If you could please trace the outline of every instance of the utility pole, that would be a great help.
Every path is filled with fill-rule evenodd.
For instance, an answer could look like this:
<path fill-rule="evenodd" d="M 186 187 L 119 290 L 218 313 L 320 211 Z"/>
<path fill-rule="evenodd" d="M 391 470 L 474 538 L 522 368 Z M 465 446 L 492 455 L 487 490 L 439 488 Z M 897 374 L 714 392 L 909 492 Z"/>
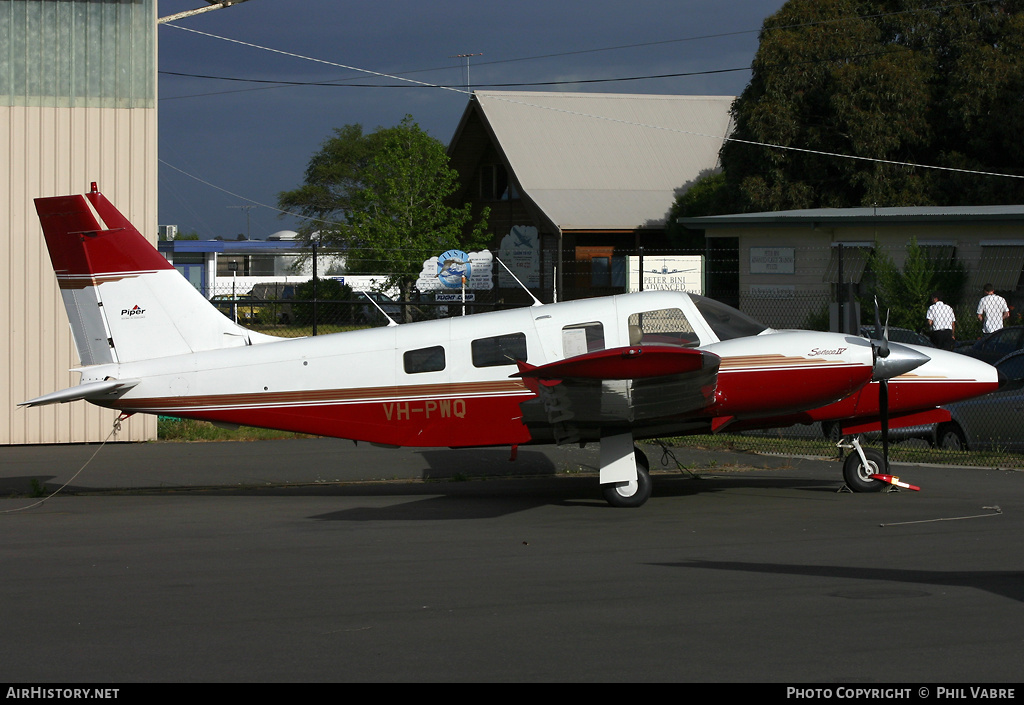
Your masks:
<path fill-rule="evenodd" d="M 240 206 L 228 206 L 228 208 L 237 209 L 244 209 L 246 212 L 247 229 L 246 230 L 246 240 L 251 239 L 250 234 L 250 217 L 249 212 L 257 206 L 253 205 L 242 205 Z"/>
<path fill-rule="evenodd" d="M 450 56 L 449 58 L 465 58 L 465 83 L 467 92 L 471 92 L 470 73 L 470 58 L 476 56 L 482 56 L 482 53 L 476 53 L 472 54 L 461 54 Z"/>

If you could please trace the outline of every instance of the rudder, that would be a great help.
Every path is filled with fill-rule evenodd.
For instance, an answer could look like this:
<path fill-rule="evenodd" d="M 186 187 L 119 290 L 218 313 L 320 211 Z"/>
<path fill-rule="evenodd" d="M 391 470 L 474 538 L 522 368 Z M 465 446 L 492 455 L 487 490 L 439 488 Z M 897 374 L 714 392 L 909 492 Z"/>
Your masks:
<path fill-rule="evenodd" d="M 94 182 L 90 194 L 34 199 L 82 365 L 132 361 L 279 340 L 243 329 L 222 315 L 179 273 L 97 189 Z"/>

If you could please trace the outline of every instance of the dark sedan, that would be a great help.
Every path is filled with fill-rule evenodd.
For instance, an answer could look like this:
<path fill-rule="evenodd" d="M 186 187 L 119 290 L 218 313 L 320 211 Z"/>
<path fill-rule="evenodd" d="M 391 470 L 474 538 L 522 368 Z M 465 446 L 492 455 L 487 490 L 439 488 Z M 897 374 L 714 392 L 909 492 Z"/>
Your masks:
<path fill-rule="evenodd" d="M 928 347 L 935 347 L 931 340 L 926 336 L 913 330 L 902 328 L 888 328 L 888 339 L 892 342 L 913 344 Z M 870 326 L 861 326 L 860 335 L 873 340 L 875 333 L 875 329 Z"/>
<path fill-rule="evenodd" d="M 936 442 L 939 447 L 954 450 L 1024 451 L 1024 427 L 1021 423 L 1021 415 L 1024 410 L 1024 351 L 1017 351 L 1005 357 L 995 365 L 1006 382 L 998 391 L 979 397 L 946 405 L 952 417 L 950 422 L 939 425 L 936 432 Z"/>
<path fill-rule="evenodd" d="M 1024 349 L 1024 326 L 1013 326 L 1004 328 L 990 333 L 973 343 L 968 343 L 956 348 L 955 351 L 993 364 L 1002 358 L 1014 352 Z"/>

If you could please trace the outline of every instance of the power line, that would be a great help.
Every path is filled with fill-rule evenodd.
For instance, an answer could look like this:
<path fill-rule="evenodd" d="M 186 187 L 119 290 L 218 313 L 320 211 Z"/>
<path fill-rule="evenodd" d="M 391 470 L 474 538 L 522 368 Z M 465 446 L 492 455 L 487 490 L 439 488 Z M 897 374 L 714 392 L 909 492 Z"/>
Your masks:
<path fill-rule="evenodd" d="M 215 80 L 268 84 L 268 88 L 296 86 L 331 87 L 340 86 L 374 88 L 418 87 L 468 91 L 468 80 L 460 86 L 416 81 L 402 77 L 414 73 L 422 73 L 449 69 L 453 66 L 414 70 L 395 74 L 376 72 L 269 48 L 171 24 L 165 26 L 288 56 L 345 68 L 361 73 L 393 78 L 405 82 L 397 84 L 338 83 L 349 78 L 312 82 L 241 78 L 166 71 L 158 72 L 165 75 Z M 588 49 L 478 62 L 477 67 L 603 52 L 721 38 L 758 33 L 763 30 L 737 30 L 737 31 Z M 529 87 L 619 82 L 698 76 L 752 70 L 747 67 L 624 77 L 552 81 L 479 84 L 481 88 Z M 774 27 L 764 31 L 775 32 L 824 25 L 928 12 L 996 3 L 1000 0 L 973 0 L 967 2 L 934 5 L 921 8 L 832 19 Z M 218 91 L 184 96 L 170 96 L 160 100 L 171 100 L 218 95 Z M 448 58 L 466 58 L 483 54 L 460 54 Z M 870 54 L 830 59 L 842 60 Z M 223 91 L 227 93 L 240 91 Z"/>
<path fill-rule="evenodd" d="M 501 96 L 495 96 L 496 99 L 540 109 L 549 110 L 578 116 L 627 124 L 635 126 L 728 141 L 766 148 L 913 168 L 928 169 L 957 173 L 1020 179 L 1024 176 L 994 172 L 956 168 L 836 153 L 736 138 L 711 135 L 653 125 L 639 123 L 538 105 Z M 469 95 L 469 90 L 449 86 L 438 85 L 394 75 L 304 56 L 294 53 L 262 46 L 171 24 L 166 26 L 225 41 L 278 54 L 343 68 L 374 76 L 403 81 L 407 85 L 442 89 Z M 161 159 L 161 163 L 199 182 L 238 198 L 283 214 L 310 221 L 339 226 L 341 223 L 303 216 L 252 200 L 215 185 L 168 163 Z M 562 82 L 551 82 L 532 84 L 505 84 L 505 86 L 554 85 L 561 83 L 607 82 L 619 80 L 638 80 L 745 70 L 750 68 L 740 69 L 722 69 L 713 71 L 611 79 L 597 79 Z M 270 81 L 259 79 L 235 79 L 209 76 L 204 78 L 218 78 L 224 80 L 248 81 L 290 85 L 316 85 L 339 86 L 335 83 L 319 84 Z M 956 7 L 989 4 L 997 0 L 982 0 L 978 2 L 968 2 L 955 5 L 942 5 L 922 10 L 945 9 Z M 923 11 L 919 10 L 889 13 L 885 15 L 904 14 Z M 393 84 L 372 87 L 396 87 Z M 796 27 L 808 25 L 792 25 Z M 833 22 L 844 20 L 829 20 Z M 896 51 L 906 51 L 902 48 Z M 888 52 L 874 52 L 879 54 Z"/>

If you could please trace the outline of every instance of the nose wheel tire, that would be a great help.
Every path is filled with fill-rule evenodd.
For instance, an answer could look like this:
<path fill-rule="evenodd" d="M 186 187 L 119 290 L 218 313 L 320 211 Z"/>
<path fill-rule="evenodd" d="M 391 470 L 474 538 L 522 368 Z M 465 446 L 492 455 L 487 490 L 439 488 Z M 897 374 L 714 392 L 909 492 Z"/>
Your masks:
<path fill-rule="evenodd" d="M 877 492 L 886 487 L 886 483 L 871 478 L 871 474 L 887 474 L 886 465 L 882 453 L 872 449 L 864 449 L 864 455 L 867 461 L 866 466 L 861 459 L 860 454 L 856 452 L 850 453 L 843 465 L 843 474 L 847 487 L 854 492 Z"/>
<path fill-rule="evenodd" d="M 648 461 L 644 453 L 638 449 L 635 449 L 637 480 L 629 482 L 613 483 L 602 485 L 602 492 L 605 499 L 611 506 L 621 508 L 633 508 L 642 506 L 650 497 L 652 489 L 652 482 L 650 477 Z"/>

